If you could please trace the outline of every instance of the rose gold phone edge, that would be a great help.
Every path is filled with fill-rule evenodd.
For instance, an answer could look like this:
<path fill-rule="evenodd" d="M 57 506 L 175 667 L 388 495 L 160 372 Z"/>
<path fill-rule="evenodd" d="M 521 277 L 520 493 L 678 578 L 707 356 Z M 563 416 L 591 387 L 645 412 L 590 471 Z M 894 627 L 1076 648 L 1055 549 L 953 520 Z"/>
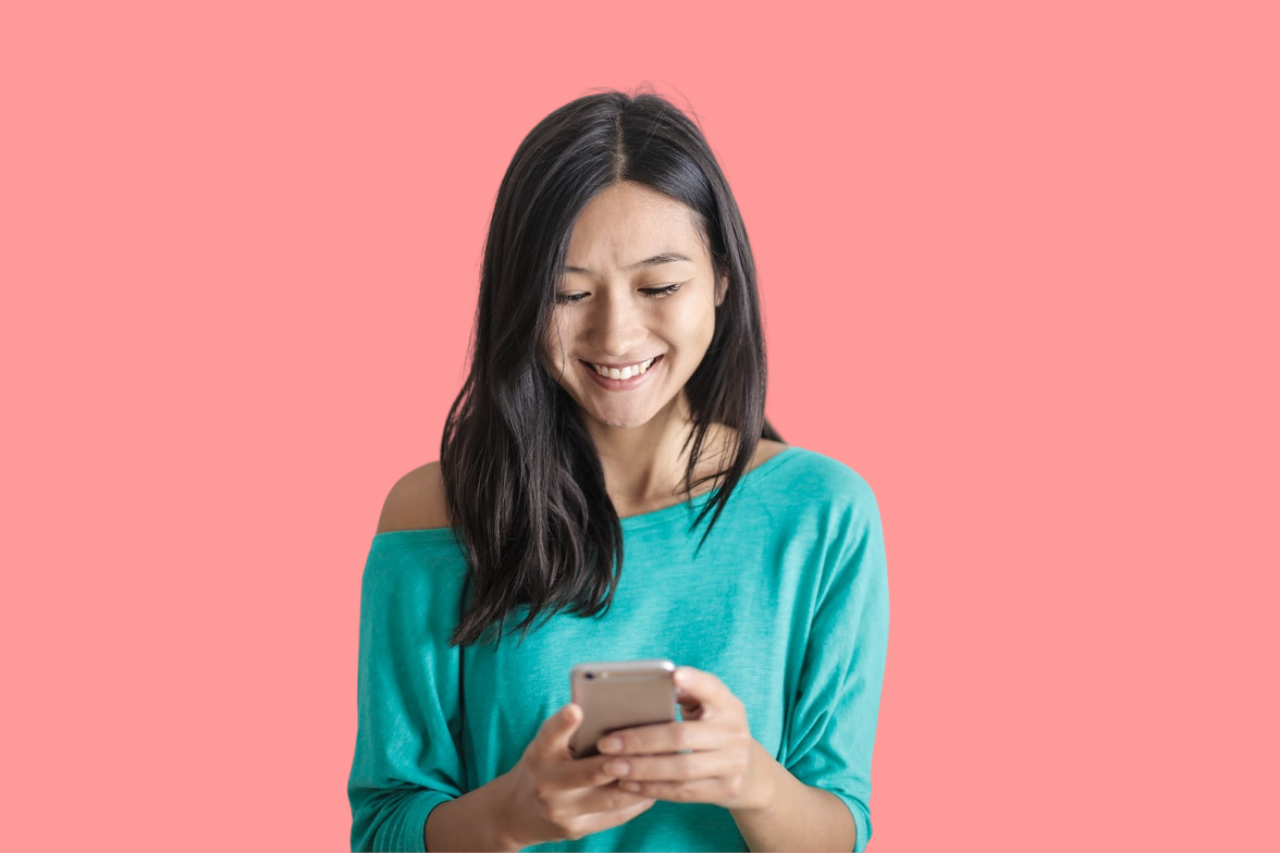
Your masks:
<path fill-rule="evenodd" d="M 578 759 L 597 754 L 596 742 L 609 732 L 641 725 L 676 721 L 676 707 L 674 679 L 675 663 L 666 659 L 642 659 L 644 660 L 588 662 L 574 666 L 570 673 L 572 701 L 583 708 L 584 717 L 570 744 L 571 753 Z M 626 690 L 607 687 L 611 684 L 627 684 Z"/>

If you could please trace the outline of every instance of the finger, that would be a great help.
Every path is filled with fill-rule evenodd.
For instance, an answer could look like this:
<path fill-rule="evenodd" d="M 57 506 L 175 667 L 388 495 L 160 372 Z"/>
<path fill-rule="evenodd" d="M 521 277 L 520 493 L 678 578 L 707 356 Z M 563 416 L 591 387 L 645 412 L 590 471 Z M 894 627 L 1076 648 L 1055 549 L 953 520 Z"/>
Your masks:
<path fill-rule="evenodd" d="M 574 809 L 580 814 L 606 813 L 623 811 L 637 807 L 653 799 L 640 794 L 626 791 L 619 788 L 617 784 L 608 785 L 581 792 L 573 798 Z"/>
<path fill-rule="evenodd" d="M 630 781 L 620 782 L 619 786 L 628 791 L 659 800 L 678 802 L 716 803 L 722 801 L 726 795 L 725 787 L 720 779 L 700 779 L 684 782 L 666 782 L 652 781 L 648 782 Z"/>
<path fill-rule="evenodd" d="M 723 726 L 703 721 L 682 721 L 675 723 L 665 723 L 634 727 L 613 732 L 599 741 L 597 747 L 602 754 L 613 756 L 634 755 L 648 755 L 678 752 L 684 750 L 709 750 L 722 748 L 732 741 Z"/>
<path fill-rule="evenodd" d="M 653 806 L 656 802 L 651 798 L 645 797 L 638 800 L 633 804 L 616 810 L 607 810 L 588 814 L 583 817 L 579 826 L 580 831 L 585 835 L 599 832 L 619 826 L 633 819 Z"/>
<path fill-rule="evenodd" d="M 745 766 L 741 754 L 728 750 L 715 750 L 706 752 L 693 752 L 675 755 L 657 756 L 636 756 L 625 759 L 615 759 L 606 766 L 606 770 L 617 775 L 620 782 L 635 781 L 689 781 L 698 779 L 723 778 L 741 772 Z"/>
<path fill-rule="evenodd" d="M 609 756 L 599 755 L 558 763 L 546 770 L 557 786 L 567 789 L 582 788 L 594 788 L 611 785 L 618 779 L 618 774 L 606 769 L 606 764 L 611 760 Z"/>
<path fill-rule="evenodd" d="M 685 666 L 675 669 L 674 679 L 677 690 L 677 697 L 681 705 L 687 708 L 697 708 L 701 705 L 702 717 L 713 716 L 717 713 L 733 709 L 741 705 L 740 701 L 719 678 L 711 673 Z"/>
<path fill-rule="evenodd" d="M 570 740 L 582 721 L 583 713 L 579 706 L 571 702 L 567 704 L 543 722 L 533 742 L 536 753 L 546 757 L 559 757 L 568 753 Z"/>

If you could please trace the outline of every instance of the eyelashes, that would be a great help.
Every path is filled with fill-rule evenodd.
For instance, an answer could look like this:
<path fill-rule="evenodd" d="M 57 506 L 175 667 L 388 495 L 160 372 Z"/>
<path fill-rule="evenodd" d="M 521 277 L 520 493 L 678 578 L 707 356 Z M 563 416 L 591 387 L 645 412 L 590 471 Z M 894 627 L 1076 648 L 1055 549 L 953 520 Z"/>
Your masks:
<path fill-rule="evenodd" d="M 686 282 L 681 282 L 661 286 L 641 288 L 639 292 L 653 299 L 660 299 L 669 297 L 676 293 Z M 578 303 L 591 294 L 580 292 L 573 293 L 557 293 L 555 297 L 556 304 L 563 305 Z"/>
<path fill-rule="evenodd" d="M 676 283 L 653 288 L 645 288 L 640 291 L 656 298 L 664 298 L 670 296 L 680 289 L 683 283 Z"/>

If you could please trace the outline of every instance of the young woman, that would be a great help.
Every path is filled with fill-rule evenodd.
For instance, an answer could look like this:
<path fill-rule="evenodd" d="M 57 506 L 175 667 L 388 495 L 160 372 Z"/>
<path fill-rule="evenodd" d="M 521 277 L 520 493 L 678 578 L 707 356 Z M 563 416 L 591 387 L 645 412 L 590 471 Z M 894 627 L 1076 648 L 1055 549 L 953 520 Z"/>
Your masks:
<path fill-rule="evenodd" d="M 784 446 L 764 418 L 765 358 L 755 272 L 745 228 L 727 183 L 699 129 L 659 96 L 606 93 L 577 99 L 544 119 L 521 144 L 500 186 L 485 251 L 471 369 L 446 423 L 440 460 L 402 477 L 388 495 L 363 579 L 359 668 L 359 730 L 349 785 L 353 849 L 514 850 L 864 849 L 869 837 L 870 767 L 886 651 L 888 607 L 883 541 L 875 496 L 856 472 L 817 453 Z M 584 712 L 567 700 L 570 668 L 585 661 L 645 659 L 675 660 L 681 721 L 626 730 L 600 742 L 601 754 L 575 760 L 568 746 Z"/>

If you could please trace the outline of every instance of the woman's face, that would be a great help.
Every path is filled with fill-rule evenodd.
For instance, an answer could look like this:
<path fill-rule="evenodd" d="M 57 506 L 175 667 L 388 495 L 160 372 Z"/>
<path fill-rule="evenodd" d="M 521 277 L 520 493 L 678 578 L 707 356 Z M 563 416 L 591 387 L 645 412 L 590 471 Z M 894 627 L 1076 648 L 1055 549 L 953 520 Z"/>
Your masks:
<path fill-rule="evenodd" d="M 555 309 L 544 345 L 544 363 L 550 374 L 576 402 L 590 430 L 597 425 L 618 428 L 639 427 L 682 411 L 682 388 L 704 358 L 715 328 L 715 309 L 724 296 L 724 283 L 718 283 L 696 214 L 680 202 L 639 183 L 622 182 L 606 188 L 585 206 L 571 233 L 563 276 L 558 284 Z"/>

